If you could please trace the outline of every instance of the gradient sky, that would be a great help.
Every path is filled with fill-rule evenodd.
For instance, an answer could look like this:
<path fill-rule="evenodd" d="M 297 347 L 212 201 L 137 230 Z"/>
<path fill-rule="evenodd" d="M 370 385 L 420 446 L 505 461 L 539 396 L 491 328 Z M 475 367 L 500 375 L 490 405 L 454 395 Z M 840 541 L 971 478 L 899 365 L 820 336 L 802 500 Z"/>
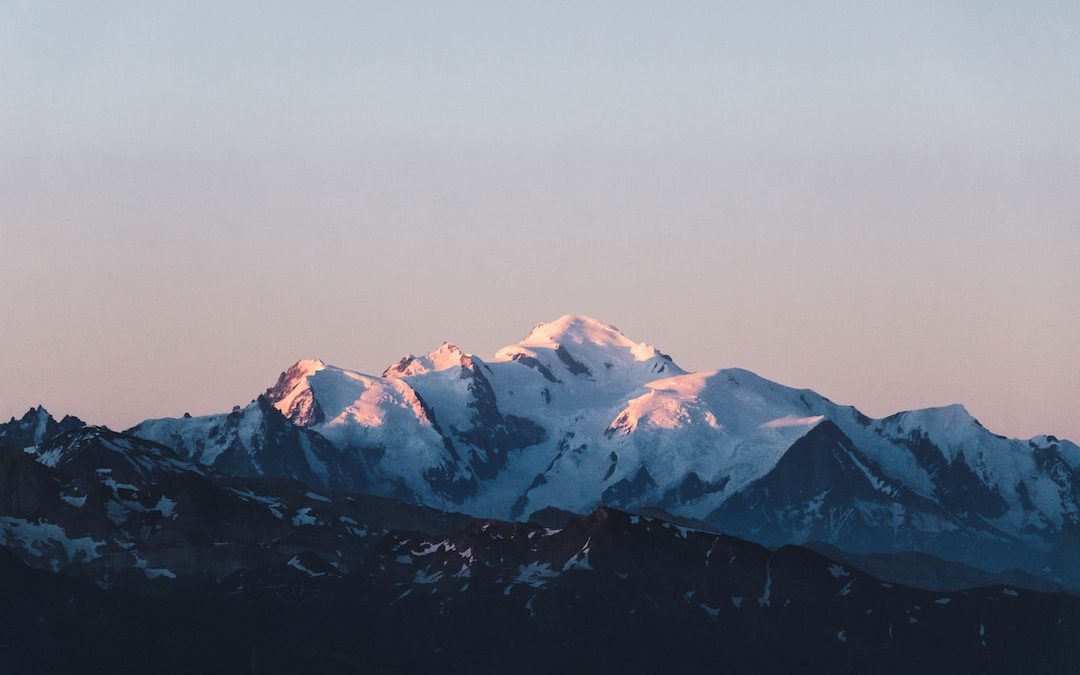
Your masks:
<path fill-rule="evenodd" d="M 0 3 L 0 417 L 21 413 L 32 404 L 122 428 L 146 417 L 227 410 L 272 385 L 279 371 L 303 356 L 375 373 L 408 352 L 426 352 L 446 338 L 483 357 L 523 337 L 535 323 L 570 312 L 591 314 L 661 348 L 688 369 L 740 366 L 877 414 L 961 401 L 993 431 L 1024 437 L 1043 432 L 1080 439 L 1080 3 L 1035 2 L 460 3 Z"/>

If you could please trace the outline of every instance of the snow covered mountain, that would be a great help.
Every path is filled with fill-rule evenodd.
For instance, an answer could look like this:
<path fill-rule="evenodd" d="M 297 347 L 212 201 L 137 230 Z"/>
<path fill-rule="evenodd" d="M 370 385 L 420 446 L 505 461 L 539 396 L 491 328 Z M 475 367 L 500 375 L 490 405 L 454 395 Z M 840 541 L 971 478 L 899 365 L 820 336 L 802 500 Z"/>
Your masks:
<path fill-rule="evenodd" d="M 583 514 L 602 504 L 633 510 L 655 507 L 772 544 L 822 541 L 856 553 L 917 550 L 997 571 L 1019 566 L 1080 587 L 1080 450 L 1074 443 L 1045 436 L 1027 440 L 1007 439 L 989 432 L 960 405 L 914 411 L 876 420 L 809 390 L 788 388 L 739 368 L 688 373 L 655 347 L 629 339 L 614 327 L 588 317 L 571 315 L 537 326 L 525 338 L 484 360 L 446 342 L 427 355 L 405 357 L 376 377 L 314 361 L 300 361 L 287 369 L 261 401 L 222 417 L 147 421 L 130 431 L 174 448 L 185 458 L 239 475 L 292 476 L 317 486 L 359 490 L 485 517 L 521 519 L 549 506 Z M 270 405 L 283 416 L 267 427 L 268 409 Z"/>
<path fill-rule="evenodd" d="M 40 406 L 0 426 L 0 596 L 8 600 L 0 625 L 0 661 L 30 672 L 76 672 L 88 659 L 115 672 L 146 672 L 165 662 L 176 672 L 343 672 L 351 669 L 460 672 L 655 671 L 810 672 L 1069 672 L 1076 662 L 1080 603 L 1058 589 L 1080 590 L 1080 447 L 1057 438 L 1007 439 L 989 432 L 960 405 L 871 418 L 809 390 L 788 388 L 739 368 L 687 373 L 667 355 L 591 318 L 566 315 L 484 360 L 446 342 L 427 355 L 404 357 L 376 377 L 310 360 L 296 362 L 249 404 L 218 415 L 149 420 L 121 433 L 70 417 L 57 421 Z"/>

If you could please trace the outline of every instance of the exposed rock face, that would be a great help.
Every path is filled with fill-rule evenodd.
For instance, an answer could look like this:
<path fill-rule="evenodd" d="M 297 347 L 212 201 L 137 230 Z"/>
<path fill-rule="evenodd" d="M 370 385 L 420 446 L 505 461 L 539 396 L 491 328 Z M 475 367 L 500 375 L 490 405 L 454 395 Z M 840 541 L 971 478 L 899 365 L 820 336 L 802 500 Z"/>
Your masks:
<path fill-rule="evenodd" d="M 300 360 L 281 373 L 276 384 L 265 392 L 266 398 L 280 410 L 283 415 L 299 426 L 313 426 L 325 422 L 325 417 L 311 389 L 304 386 L 306 379 L 327 366 L 320 360 Z"/>
<path fill-rule="evenodd" d="M 68 431 L 79 428 L 85 425 L 81 420 L 74 416 L 68 415 L 58 422 L 51 416 L 45 408 L 39 405 L 35 408 L 31 408 L 18 420 L 14 417 L 7 423 L 0 423 L 0 445 L 22 448 L 30 447 L 39 444 Z"/>

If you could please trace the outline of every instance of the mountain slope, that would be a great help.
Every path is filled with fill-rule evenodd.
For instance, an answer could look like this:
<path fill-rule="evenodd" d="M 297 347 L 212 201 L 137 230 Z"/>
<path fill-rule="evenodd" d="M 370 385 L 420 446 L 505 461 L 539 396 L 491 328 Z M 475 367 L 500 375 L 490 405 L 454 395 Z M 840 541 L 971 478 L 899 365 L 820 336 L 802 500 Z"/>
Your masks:
<path fill-rule="evenodd" d="M 377 377 L 327 365 L 320 361 L 300 361 L 282 373 L 275 385 L 266 392 L 267 399 L 292 423 L 317 431 L 340 450 L 347 450 L 366 467 L 372 492 L 428 502 L 442 506 L 459 502 L 476 491 L 476 480 L 468 466 L 443 434 L 426 403 L 408 383 L 401 379 Z"/>
<path fill-rule="evenodd" d="M 455 346 L 445 343 L 425 357 L 408 356 L 384 372 L 384 377 L 399 378 L 407 382 L 421 397 L 441 433 L 449 444 L 463 449 L 471 470 L 480 479 L 493 479 L 505 465 L 508 452 L 540 443 L 547 437 L 545 429 L 527 418 L 504 414 L 501 410 L 490 379 L 493 374 L 493 368 L 476 357 L 465 354 Z"/>
<path fill-rule="evenodd" d="M 707 522 L 733 534 L 774 546 L 792 542 L 820 541 L 840 546 L 855 553 L 894 550 L 947 550 L 950 558 L 986 555 L 1017 543 L 976 516 L 955 514 L 942 505 L 885 476 L 831 421 L 824 421 L 794 443 L 772 470 L 734 495 L 706 517 Z"/>
<path fill-rule="evenodd" d="M 189 417 L 146 420 L 126 433 L 171 447 L 188 460 L 228 475 L 294 479 L 319 488 L 364 492 L 370 490 L 361 458 L 354 454 L 341 452 L 323 436 L 307 428 L 292 424 L 264 396 L 260 396 L 245 408 L 235 408 L 231 413 L 194 418 Z"/>

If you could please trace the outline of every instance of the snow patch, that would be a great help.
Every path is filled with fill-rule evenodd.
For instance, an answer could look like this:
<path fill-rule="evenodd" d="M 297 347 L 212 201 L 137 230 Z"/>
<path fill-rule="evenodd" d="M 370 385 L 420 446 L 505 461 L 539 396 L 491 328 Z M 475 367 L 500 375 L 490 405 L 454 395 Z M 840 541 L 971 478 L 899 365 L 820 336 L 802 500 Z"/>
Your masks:
<path fill-rule="evenodd" d="M 273 516 L 279 519 L 283 519 L 284 515 L 285 506 L 277 499 L 256 494 L 248 489 L 243 491 L 233 488 L 227 488 L 242 499 L 246 501 L 254 502 L 266 505 Z"/>
<path fill-rule="evenodd" d="M 173 500 L 162 494 L 153 509 L 159 512 L 163 517 L 173 519 L 176 517 L 175 511 L 176 501 Z"/>
<path fill-rule="evenodd" d="M 831 564 L 828 569 L 831 575 L 835 578 L 839 578 L 849 576 L 849 572 L 841 565 L 837 564 Z"/>
<path fill-rule="evenodd" d="M 547 580 L 558 576 L 560 572 L 554 571 L 549 563 L 532 562 L 527 565 L 519 566 L 517 574 L 514 579 L 514 583 L 523 584 L 536 588 L 541 588 L 546 585 Z"/>
<path fill-rule="evenodd" d="M 37 557 L 44 555 L 52 545 L 60 547 L 69 561 L 74 562 L 78 561 L 85 562 L 101 557 L 96 550 L 105 543 L 89 537 L 71 537 L 58 525 L 39 520 L 34 522 L 10 516 L 1 516 L 0 521 L 0 546 L 12 546 L 17 541 L 25 551 Z"/>
<path fill-rule="evenodd" d="M 293 517 L 292 522 L 294 526 L 308 526 L 317 524 L 317 518 L 311 514 L 311 507 L 304 507 L 299 509 L 295 516 Z"/>
<path fill-rule="evenodd" d="M 79 496 L 75 496 L 62 493 L 60 495 L 61 500 L 70 505 L 80 508 L 84 506 L 86 501 L 86 495 Z"/>
<path fill-rule="evenodd" d="M 414 584 L 425 585 L 430 585 L 435 583 L 441 579 L 445 574 L 440 570 L 429 572 L 419 570 L 414 574 L 413 581 Z"/>
<path fill-rule="evenodd" d="M 293 556 L 287 563 L 288 566 L 301 572 L 310 577 L 315 577 L 324 576 L 325 572 L 317 572 L 308 568 L 302 564 L 298 556 Z"/>
<path fill-rule="evenodd" d="M 589 561 L 589 549 L 591 541 L 591 537 L 589 537 L 586 542 L 580 550 L 568 559 L 562 568 L 563 572 L 574 570 L 591 570 L 593 569 Z"/>
<path fill-rule="evenodd" d="M 790 415 L 771 420 L 760 425 L 760 428 L 767 429 L 775 429 L 791 427 L 808 427 L 816 425 L 824 419 L 823 415 L 804 417 L 795 417 Z"/>

